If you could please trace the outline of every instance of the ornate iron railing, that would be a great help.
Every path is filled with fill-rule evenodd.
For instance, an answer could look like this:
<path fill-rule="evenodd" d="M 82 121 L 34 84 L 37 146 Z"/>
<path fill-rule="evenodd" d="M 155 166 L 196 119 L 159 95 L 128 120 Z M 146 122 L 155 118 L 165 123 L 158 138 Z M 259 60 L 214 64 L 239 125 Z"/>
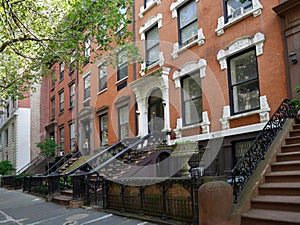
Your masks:
<path fill-rule="evenodd" d="M 231 184 L 232 182 L 234 193 L 234 201 L 237 202 L 239 196 L 254 172 L 258 166 L 261 160 L 263 160 L 266 153 L 276 137 L 278 133 L 282 128 L 287 119 L 295 117 L 295 107 L 293 103 L 289 100 L 285 98 L 281 104 L 262 130 L 253 142 L 247 151 L 231 171 L 232 175 Z"/>
<path fill-rule="evenodd" d="M 55 164 L 46 172 L 46 175 L 50 173 L 51 171 L 52 173 L 52 169 L 55 169 L 54 173 L 59 173 L 59 172 L 63 167 L 64 165 L 69 164 L 70 161 L 75 158 L 80 156 L 81 152 L 79 151 L 78 151 L 72 155 L 72 156 L 68 158 L 68 155 L 66 155 L 62 158 Z M 64 161 L 63 163 L 61 162 Z"/>

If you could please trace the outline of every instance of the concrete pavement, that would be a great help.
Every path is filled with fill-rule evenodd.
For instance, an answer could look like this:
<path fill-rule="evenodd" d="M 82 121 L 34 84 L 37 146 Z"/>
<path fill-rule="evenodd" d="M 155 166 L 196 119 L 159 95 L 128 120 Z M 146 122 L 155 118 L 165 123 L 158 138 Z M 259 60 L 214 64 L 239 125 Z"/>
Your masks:
<path fill-rule="evenodd" d="M 71 225 L 75 224 L 86 225 L 125 225 L 155 225 L 154 223 L 118 216 L 108 213 L 92 209 L 93 208 L 83 208 L 73 209 L 50 202 L 46 202 L 45 199 L 24 193 L 20 190 L 7 190 L 0 187 L 0 225 L 4 224 L 7 225 L 36 225 L 40 224 L 45 225 Z"/>

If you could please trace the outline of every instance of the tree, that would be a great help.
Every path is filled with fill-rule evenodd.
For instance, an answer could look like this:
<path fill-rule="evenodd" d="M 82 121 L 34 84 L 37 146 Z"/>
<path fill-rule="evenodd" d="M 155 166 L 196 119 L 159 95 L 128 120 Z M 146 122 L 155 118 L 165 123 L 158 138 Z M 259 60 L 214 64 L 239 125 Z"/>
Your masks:
<path fill-rule="evenodd" d="M 43 142 L 40 142 L 35 145 L 41 149 L 40 155 L 50 156 L 54 156 L 56 152 L 57 149 L 61 148 L 61 146 L 57 145 L 54 139 L 50 138 L 46 138 Z"/>
<path fill-rule="evenodd" d="M 84 63 L 85 40 L 90 39 L 91 44 L 98 42 L 100 47 L 96 54 L 99 58 L 105 52 L 112 52 L 115 46 L 125 46 L 132 35 L 126 26 L 131 23 L 131 10 L 132 0 L 103 0 L 99 1 L 95 0 L 69 0 L 65 1 L 55 0 L 1 0 L 0 13 L 0 98 L 5 99 L 12 97 L 24 98 L 24 94 L 31 88 L 33 84 L 39 82 L 41 76 L 48 75 L 49 68 L 52 63 L 57 61 L 64 62 L 68 65 L 71 59 L 75 59 L 76 65 Z M 126 14 L 120 13 L 120 9 L 126 9 Z"/>
<path fill-rule="evenodd" d="M 9 172 L 15 170 L 13 166 L 10 161 L 6 160 L 2 161 L 0 163 L 0 175 L 8 175 Z"/>

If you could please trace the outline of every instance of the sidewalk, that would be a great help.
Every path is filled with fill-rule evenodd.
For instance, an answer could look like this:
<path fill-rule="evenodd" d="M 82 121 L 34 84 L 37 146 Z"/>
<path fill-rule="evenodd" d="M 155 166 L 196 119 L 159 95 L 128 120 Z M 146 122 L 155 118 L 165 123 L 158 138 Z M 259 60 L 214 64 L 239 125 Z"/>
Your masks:
<path fill-rule="evenodd" d="M 155 225 L 154 223 L 113 215 L 113 214 L 95 210 L 91 208 L 83 208 L 73 209 L 55 204 L 50 202 L 46 202 L 45 199 L 24 193 L 20 190 L 7 190 L 0 187 L 0 224 L 11 225 L 36 225 L 40 224 L 45 225 L 70 225 L 77 224 L 83 225 L 87 224 L 92 225 L 100 224 L 109 225 Z"/>

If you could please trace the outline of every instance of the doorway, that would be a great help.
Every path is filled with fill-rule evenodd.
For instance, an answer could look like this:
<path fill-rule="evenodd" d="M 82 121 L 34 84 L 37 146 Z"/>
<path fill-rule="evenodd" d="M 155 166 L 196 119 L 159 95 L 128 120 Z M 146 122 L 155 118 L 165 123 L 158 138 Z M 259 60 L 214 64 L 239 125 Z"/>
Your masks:
<path fill-rule="evenodd" d="M 162 101 L 162 93 L 160 89 L 156 89 L 151 92 L 151 93 L 148 100 L 148 107 L 149 105 L 148 112 L 148 117 L 149 127 L 148 125 L 149 132 L 158 131 L 162 131 L 162 130 L 164 127 L 164 109 Z"/>

